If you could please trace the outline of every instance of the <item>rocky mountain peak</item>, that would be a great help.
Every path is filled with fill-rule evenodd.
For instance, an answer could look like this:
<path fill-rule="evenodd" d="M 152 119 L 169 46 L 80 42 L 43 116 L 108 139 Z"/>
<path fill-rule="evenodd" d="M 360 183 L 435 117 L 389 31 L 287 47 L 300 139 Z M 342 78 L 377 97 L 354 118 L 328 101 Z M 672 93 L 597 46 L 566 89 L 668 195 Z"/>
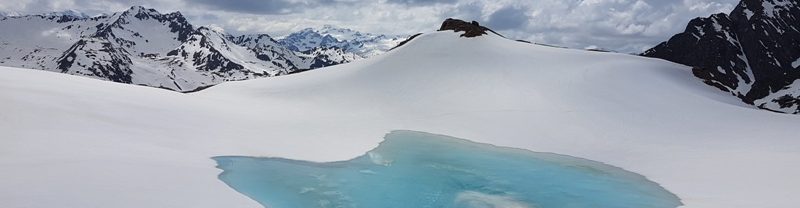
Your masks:
<path fill-rule="evenodd" d="M 742 0 L 733 13 L 743 12 L 743 10 L 748 10 L 754 13 L 745 12 L 748 17 L 757 14 L 762 14 L 769 17 L 779 16 L 783 12 L 791 8 L 792 7 L 796 7 L 798 3 L 796 0 Z"/>
<path fill-rule="evenodd" d="M 159 17 L 163 15 L 155 9 L 149 9 L 142 6 L 132 6 L 132 7 L 125 11 L 121 13 L 122 18 L 123 17 L 132 16 L 137 18 L 138 19 L 145 19 L 153 17 Z"/>
<path fill-rule="evenodd" d="M 730 14 L 715 14 L 705 18 L 698 18 L 691 20 L 685 31 L 647 51 L 642 55 L 652 57 L 661 58 L 693 67 L 693 74 L 707 84 L 718 88 L 740 98 L 745 102 L 767 110 L 789 113 L 800 113 L 800 51 L 800 3 L 796 0 L 742 0 Z"/>

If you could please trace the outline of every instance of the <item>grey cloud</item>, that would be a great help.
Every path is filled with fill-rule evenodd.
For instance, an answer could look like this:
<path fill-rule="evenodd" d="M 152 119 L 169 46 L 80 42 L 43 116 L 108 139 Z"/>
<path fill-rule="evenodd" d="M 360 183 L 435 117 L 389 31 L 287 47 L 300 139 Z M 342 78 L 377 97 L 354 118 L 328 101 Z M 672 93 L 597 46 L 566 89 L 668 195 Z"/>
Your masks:
<path fill-rule="evenodd" d="M 412 6 L 427 6 L 437 4 L 452 4 L 458 2 L 458 0 L 388 0 L 385 2 L 389 3 L 398 4 L 402 4 Z"/>
<path fill-rule="evenodd" d="M 454 8 L 444 11 L 440 16 L 439 22 L 447 18 L 452 18 L 461 19 L 467 21 L 471 21 L 475 20 L 480 22 L 483 14 L 482 10 L 484 6 L 481 2 L 471 2 L 469 3 L 461 3 L 457 5 Z"/>
<path fill-rule="evenodd" d="M 500 30 L 521 29 L 528 24 L 530 17 L 527 15 L 528 9 L 520 7 L 512 6 L 506 6 L 494 12 L 490 15 L 486 24 L 487 26 L 496 30 Z"/>
<path fill-rule="evenodd" d="M 301 3 L 284 0 L 232 0 L 228 1 L 212 0 L 185 0 L 189 4 L 199 4 L 204 6 L 209 9 L 217 9 L 232 12 L 238 12 L 252 14 L 286 14 L 300 11 L 309 6 L 307 3 Z"/>
<path fill-rule="evenodd" d="M 213 14 L 201 14 L 197 15 L 193 14 L 188 14 L 190 15 L 186 15 L 186 17 L 192 20 L 200 21 L 209 22 L 221 21 L 219 17 L 217 15 Z"/>

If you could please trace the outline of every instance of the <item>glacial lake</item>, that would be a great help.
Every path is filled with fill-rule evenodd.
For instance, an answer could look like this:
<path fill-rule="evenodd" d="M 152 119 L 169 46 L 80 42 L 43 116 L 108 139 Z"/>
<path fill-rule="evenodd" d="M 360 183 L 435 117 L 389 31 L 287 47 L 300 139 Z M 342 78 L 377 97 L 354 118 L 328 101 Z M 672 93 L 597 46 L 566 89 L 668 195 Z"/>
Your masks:
<path fill-rule="evenodd" d="M 598 162 L 562 155 L 494 146 L 446 136 L 410 131 L 392 131 L 379 146 L 363 155 L 347 161 L 320 163 L 278 158 L 268 158 L 233 156 L 214 157 L 223 173 L 218 177 L 237 191 L 270 208 L 329 208 L 492 208 L 674 208 L 681 205 L 680 199 L 657 184 L 638 174 Z"/>

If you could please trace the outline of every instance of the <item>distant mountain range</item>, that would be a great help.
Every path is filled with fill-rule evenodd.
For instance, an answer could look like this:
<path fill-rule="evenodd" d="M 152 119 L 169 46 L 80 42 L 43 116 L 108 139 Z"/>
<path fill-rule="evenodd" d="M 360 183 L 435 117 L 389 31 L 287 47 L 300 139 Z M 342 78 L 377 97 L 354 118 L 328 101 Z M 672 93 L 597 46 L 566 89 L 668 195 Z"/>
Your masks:
<path fill-rule="evenodd" d="M 266 34 L 232 36 L 219 29 L 193 25 L 179 12 L 163 14 L 153 9 L 136 6 L 122 12 L 92 17 L 76 11 L 57 12 L 35 15 L 3 14 L 0 18 L 0 65 L 47 70 L 90 77 L 117 82 L 157 87 L 178 91 L 192 91 L 222 82 L 280 75 L 349 62 L 381 54 L 406 38 L 402 36 L 377 35 L 327 26 L 320 29 L 306 29 L 289 35 L 282 39 L 275 39 Z"/>
<path fill-rule="evenodd" d="M 737 96 L 745 102 L 767 110 L 786 113 L 800 113 L 800 50 L 800 0 L 742 0 L 730 14 L 715 14 L 705 18 L 698 18 L 691 21 L 684 32 L 676 35 L 667 41 L 643 53 L 644 56 L 661 58 L 694 67 L 693 72 L 695 76 L 702 79 L 705 83 Z"/>
<path fill-rule="evenodd" d="M 326 25 L 319 29 L 307 28 L 289 35 L 279 40 L 279 43 L 295 51 L 313 51 L 319 48 L 339 48 L 346 52 L 355 54 L 362 58 L 370 57 L 381 54 L 395 46 L 400 42 L 409 37 L 407 36 L 395 36 L 364 33 L 344 28 L 338 28 L 330 25 Z"/>

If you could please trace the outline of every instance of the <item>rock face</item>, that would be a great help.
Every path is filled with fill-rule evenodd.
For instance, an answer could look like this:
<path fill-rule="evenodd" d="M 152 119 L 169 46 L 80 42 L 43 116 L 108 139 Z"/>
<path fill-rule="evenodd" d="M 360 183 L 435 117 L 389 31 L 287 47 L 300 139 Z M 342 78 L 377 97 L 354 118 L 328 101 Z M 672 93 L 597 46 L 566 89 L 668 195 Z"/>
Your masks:
<path fill-rule="evenodd" d="M 694 67 L 693 74 L 709 85 L 716 87 L 740 98 L 745 102 L 766 110 L 788 113 L 800 113 L 800 50 L 800 0 L 742 0 L 730 14 L 714 14 L 707 18 L 697 18 L 691 21 L 684 32 L 674 36 L 668 41 L 660 44 L 641 55 L 664 59 Z"/>
<path fill-rule="evenodd" d="M 130 68 L 132 61 L 120 50 L 114 47 L 112 43 L 106 39 L 102 38 L 86 38 L 78 41 L 65 52 L 62 56 L 56 59 L 60 72 L 64 73 L 110 80 L 115 82 L 128 83 L 132 83 L 132 71 Z"/>
<path fill-rule="evenodd" d="M 459 19 L 447 18 L 442 24 L 439 31 L 451 30 L 457 32 L 466 32 L 460 36 L 465 37 L 474 37 L 483 35 L 487 34 L 487 31 L 497 34 L 497 33 L 488 28 L 479 25 L 479 23 L 475 21 L 469 22 L 464 21 Z"/>

